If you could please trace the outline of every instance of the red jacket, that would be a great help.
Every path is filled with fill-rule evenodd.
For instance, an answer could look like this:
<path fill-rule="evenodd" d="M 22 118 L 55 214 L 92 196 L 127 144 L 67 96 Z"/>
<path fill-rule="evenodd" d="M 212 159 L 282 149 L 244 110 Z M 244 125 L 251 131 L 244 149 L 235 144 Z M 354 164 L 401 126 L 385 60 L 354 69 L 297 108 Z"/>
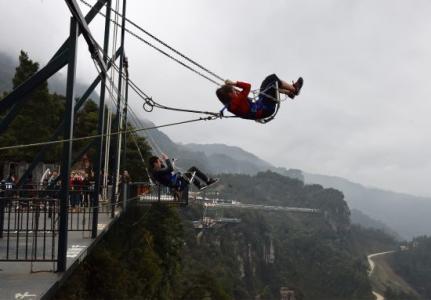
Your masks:
<path fill-rule="evenodd" d="M 235 86 L 243 89 L 235 95 L 231 97 L 231 101 L 227 107 L 227 110 L 239 117 L 247 119 L 259 119 L 265 117 L 269 114 L 267 113 L 261 108 L 257 108 L 251 101 L 248 97 L 251 89 L 251 85 L 249 83 L 243 82 L 238 81 Z M 254 109 L 251 109 L 253 105 Z"/>
<path fill-rule="evenodd" d="M 241 82 L 238 81 L 236 85 L 238 87 L 242 89 L 242 90 L 235 95 L 231 97 L 231 100 L 227 108 L 230 112 L 240 117 L 244 117 L 248 118 L 250 114 L 250 102 L 248 98 L 248 94 L 249 94 L 251 89 L 251 85 L 249 83 Z"/>

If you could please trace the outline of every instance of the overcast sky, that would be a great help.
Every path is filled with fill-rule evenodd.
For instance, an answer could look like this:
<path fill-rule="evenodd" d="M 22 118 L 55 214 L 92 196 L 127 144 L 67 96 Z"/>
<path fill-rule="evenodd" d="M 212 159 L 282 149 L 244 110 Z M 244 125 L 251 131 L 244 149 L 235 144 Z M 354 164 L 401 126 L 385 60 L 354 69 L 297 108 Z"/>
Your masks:
<path fill-rule="evenodd" d="M 428 82 L 431 77 L 431 1 L 427 0 L 274 0 L 270 1 L 256 0 L 190 0 L 186 1 L 162 0 L 128 0 L 127 9 L 128 18 L 222 77 L 249 82 L 257 87 L 266 75 L 274 73 L 289 81 L 304 77 L 305 83 L 302 94 L 293 101 L 284 101 L 276 119 L 265 125 L 245 120 L 221 120 L 180 126 L 162 130 L 176 142 L 219 143 L 238 146 L 278 166 L 303 169 L 308 172 L 339 176 L 365 185 L 431 197 L 431 120 L 431 86 Z M 44 65 L 68 35 L 70 14 L 64 1 L 54 0 L 0 0 L 0 50 L 16 56 L 20 49 L 26 50 L 32 58 Z M 127 36 L 125 48 L 130 62 L 130 77 L 148 94 L 164 104 L 205 110 L 218 111 L 221 106 L 214 94 L 216 86 L 148 47 L 131 36 Z M 148 114 L 141 109 L 141 102 L 132 94 L 131 101 L 135 112 L 158 124 L 190 119 L 192 115 L 159 111 Z M 96 74 L 83 40 L 80 39 L 77 76 L 82 81 L 91 80 Z M 90 27 L 102 45 L 103 20 L 99 17 Z M 83 12 L 89 10 L 80 3 Z"/>

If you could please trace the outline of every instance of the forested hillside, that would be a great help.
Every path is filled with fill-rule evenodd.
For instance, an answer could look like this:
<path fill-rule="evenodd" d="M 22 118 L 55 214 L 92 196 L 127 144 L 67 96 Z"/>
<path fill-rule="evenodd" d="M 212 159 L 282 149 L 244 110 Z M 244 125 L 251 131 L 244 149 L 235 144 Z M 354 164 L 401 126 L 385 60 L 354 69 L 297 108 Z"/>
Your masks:
<path fill-rule="evenodd" d="M 398 251 L 391 256 L 390 262 L 393 269 L 399 274 L 425 299 L 431 299 L 431 237 L 423 236 L 414 239 L 402 248 L 405 251 Z M 391 297 L 390 299 L 399 299 L 408 299 L 406 298 L 402 298 L 403 295 L 398 295 L 397 291 L 388 291 Z"/>
<path fill-rule="evenodd" d="M 382 222 L 372 218 L 365 214 L 361 211 L 357 209 L 351 209 L 351 220 L 352 224 L 356 224 L 362 226 L 362 227 L 376 230 L 380 230 L 398 240 L 402 240 L 402 239 L 399 235 L 399 234 Z"/>
<path fill-rule="evenodd" d="M 431 199 L 427 198 L 392 192 L 374 188 L 369 188 L 359 184 L 351 182 L 345 179 L 338 177 L 304 173 L 306 183 L 318 183 L 325 187 L 333 187 L 343 192 L 350 207 L 358 209 L 369 216 L 382 222 L 398 233 L 403 239 L 410 239 L 416 236 L 431 233 L 431 220 L 429 216 L 431 213 Z"/>
<path fill-rule="evenodd" d="M 343 178 L 331 176 L 313 174 L 299 170 L 286 168 L 272 165 L 241 149 L 225 145 L 215 144 L 202 145 L 194 144 L 183 145 L 172 142 L 168 136 L 159 131 L 153 131 L 152 134 L 163 151 L 179 159 L 177 164 L 184 169 L 191 165 L 196 165 L 211 173 L 230 173 L 254 175 L 259 172 L 271 170 L 280 174 L 299 179 L 309 184 L 319 184 L 327 188 L 333 188 L 342 191 L 350 208 L 360 210 L 361 214 L 355 212 L 353 222 L 384 230 L 405 239 L 417 235 L 430 233 L 431 224 L 427 216 L 431 213 L 430 199 L 386 191 L 374 188 L 369 188 L 357 183 L 351 182 Z M 370 218 L 374 220 L 369 222 Z"/>
<path fill-rule="evenodd" d="M 0 52 L 0 95 L 4 92 L 10 91 L 13 86 L 11 79 L 15 73 L 15 68 L 19 65 L 19 61 L 17 53 L 8 53 Z M 66 75 L 61 73 L 57 73 L 52 77 L 48 81 L 49 86 L 51 92 L 58 94 L 64 95 L 66 90 Z M 78 77 L 75 87 L 75 91 L 77 96 L 82 95 L 89 86 L 81 82 Z M 93 92 L 90 97 L 95 100 L 98 99 L 98 92 Z M 29 55 L 31 56 L 31 52 Z"/>
<path fill-rule="evenodd" d="M 355 235 L 349 220 L 349 211 L 341 193 L 333 189 L 325 189 L 316 185 L 306 186 L 300 181 L 266 171 L 255 176 L 241 175 L 223 175 L 217 189 L 220 197 L 234 198 L 243 202 L 276 205 L 319 208 L 323 213 L 315 215 L 293 213 L 237 210 L 209 211 L 208 216 L 222 215 L 241 219 L 241 223 L 220 226 L 204 229 L 194 229 L 191 222 L 202 217 L 202 207 L 197 204 L 177 212 L 173 209 L 160 206 L 149 208 L 134 207 L 85 262 L 81 269 L 58 295 L 56 299 L 91 299 L 114 293 L 116 299 L 256 299 L 280 299 L 280 287 L 289 287 L 294 290 L 298 299 L 373 299 L 367 273 L 368 265 L 365 256 L 366 250 Z M 113 274 L 111 278 L 104 278 L 106 273 Z"/>
<path fill-rule="evenodd" d="M 64 96 L 51 91 L 51 86 L 45 81 L 29 95 L 19 111 L 16 117 L 10 124 L 5 132 L 0 135 L 0 146 L 7 146 L 43 142 L 50 140 L 52 135 L 61 123 L 63 119 L 65 100 Z M 150 150 L 144 138 L 136 137 L 136 142 L 128 133 L 127 148 L 127 162 L 124 168 L 128 169 L 133 179 L 137 181 L 147 179 L 146 173 L 143 171 L 145 166 L 135 144 L 139 145 L 141 153 L 147 159 Z M 89 98 L 75 116 L 74 137 L 83 137 L 96 134 L 98 118 L 98 105 Z M 16 88 L 39 70 L 39 64 L 33 61 L 26 52 L 21 51 L 18 59 L 19 63 L 14 70 L 14 75 L 8 79 L 12 88 Z M 7 161 L 24 161 L 31 162 L 40 149 L 39 147 L 24 148 L 2 151 L 0 155 L 0 162 Z M 43 162 L 59 162 L 61 155 L 62 144 L 54 144 L 44 153 Z M 75 158 L 88 144 L 87 140 L 73 142 L 73 153 Z M 86 154 L 93 162 L 94 146 Z M 0 117 L 4 116 L 6 112 L 0 112 Z M 129 124 L 129 129 L 134 128 Z M 9 174 L 0 174 L 4 176 Z M 3 94 L 7 95 L 8 91 Z"/>
<path fill-rule="evenodd" d="M 198 204 L 179 211 L 161 206 L 154 206 L 150 208 L 134 207 L 121 219 L 58 295 L 58 299 L 253 299 L 278 299 L 280 287 L 289 287 L 295 290 L 298 299 L 373 299 L 367 275 L 367 262 L 364 256 L 369 252 L 395 246 L 394 240 L 383 233 L 351 226 L 350 211 L 342 192 L 315 184 L 305 185 L 300 171 L 273 167 L 276 171 L 257 172 L 269 166 L 239 148 L 218 145 L 219 150 L 208 154 L 206 147 L 176 145 L 163 133 L 155 130 L 153 135 L 159 147 L 172 156 L 180 158 L 179 164 L 185 167 L 196 165 L 213 173 L 228 172 L 239 174 L 221 174 L 221 182 L 214 188 L 219 197 L 249 203 L 319 209 L 321 213 L 314 215 L 274 212 L 229 210 L 209 212 L 240 219 L 241 223 L 201 230 L 194 229 L 191 222 L 202 217 L 202 208 Z M 30 95 L 17 118 L 12 122 L 7 132 L 0 137 L 0 145 L 24 144 L 48 140 L 61 121 L 65 97 L 52 92 L 46 82 Z M 76 115 L 75 138 L 95 134 L 99 106 L 94 102 L 88 101 Z M 133 140 L 129 135 L 127 149 L 127 162 L 125 166 L 134 181 L 146 180 L 144 165 Z M 11 87 L 18 86 L 38 70 L 39 65 L 31 60 L 27 53 L 21 52 L 18 66 L 11 81 Z M 31 161 L 38 148 L 4 151 L 0 160 L 18 160 Z M 59 161 L 61 146 L 50 147 L 45 157 L 45 161 Z M 145 162 L 151 151 L 144 138 L 137 138 Z M 83 141 L 76 141 L 73 147 L 75 156 L 87 144 Z M 90 149 L 88 156 L 92 158 L 94 151 Z M 228 150 L 222 155 L 217 151 Z"/>

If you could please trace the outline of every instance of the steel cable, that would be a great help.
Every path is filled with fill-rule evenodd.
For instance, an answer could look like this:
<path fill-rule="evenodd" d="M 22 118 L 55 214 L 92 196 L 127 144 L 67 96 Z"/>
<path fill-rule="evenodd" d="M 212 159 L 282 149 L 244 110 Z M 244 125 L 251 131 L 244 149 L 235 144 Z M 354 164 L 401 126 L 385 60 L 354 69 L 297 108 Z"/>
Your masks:
<path fill-rule="evenodd" d="M 139 40 L 144 43 L 171 59 L 193 72 L 220 87 L 220 83 L 212 79 L 206 75 L 194 69 L 180 60 L 176 58 L 160 48 L 154 45 L 142 37 L 137 34 L 126 28 L 125 27 L 125 31 Z M 133 25 L 144 33 L 152 38 L 178 55 L 194 65 L 221 81 L 224 82 L 224 79 L 220 76 L 209 70 L 180 52 L 159 39 L 135 23 L 131 21 L 126 18 L 126 21 Z M 91 4 L 90 4 L 84 0 L 79 0 L 87 6 L 91 8 Z M 111 8 L 114 14 L 118 15 L 122 17 L 123 16 Z M 117 23 L 113 20 L 110 21 L 121 27 L 121 25 Z M 99 12 L 100 15 L 105 16 L 102 12 Z"/>

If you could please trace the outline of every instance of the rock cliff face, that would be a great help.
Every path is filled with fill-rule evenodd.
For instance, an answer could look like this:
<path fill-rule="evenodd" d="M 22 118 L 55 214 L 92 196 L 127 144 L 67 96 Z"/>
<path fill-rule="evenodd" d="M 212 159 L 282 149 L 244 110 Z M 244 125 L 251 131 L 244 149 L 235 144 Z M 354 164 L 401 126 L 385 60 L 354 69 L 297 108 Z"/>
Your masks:
<path fill-rule="evenodd" d="M 318 208 L 327 213 L 310 214 L 287 213 L 283 211 L 269 211 L 226 209 L 222 211 L 205 211 L 205 216 L 212 217 L 223 215 L 224 219 L 240 219 L 241 222 L 228 222 L 221 226 L 195 229 L 192 221 L 202 218 L 202 208 L 195 204 L 180 210 L 157 204 L 151 207 L 130 207 L 84 263 L 68 284 L 59 294 L 57 299 L 93 299 L 102 297 L 108 299 L 224 299 L 248 300 L 253 299 L 280 299 L 280 290 L 287 287 L 293 289 L 297 299 L 330 299 L 334 300 L 349 299 L 373 299 L 367 275 L 368 266 L 363 250 L 355 245 L 362 245 L 371 236 L 362 234 L 362 239 L 355 239 L 355 227 L 350 228 L 348 210 L 340 192 L 315 185 L 309 186 L 299 181 L 270 172 L 253 175 L 224 175 L 217 188 L 220 198 L 228 195 L 242 202 L 252 202 L 260 204 Z"/>
<path fill-rule="evenodd" d="M 224 210 L 225 217 L 242 219 L 240 223 L 205 230 L 202 234 L 199 245 L 194 246 L 188 243 L 186 261 L 191 264 L 206 265 L 217 277 L 232 283 L 230 293 L 237 299 L 253 299 L 258 295 L 263 299 L 279 299 L 281 287 L 295 287 L 297 299 L 373 299 L 367 276 L 367 263 L 353 246 L 349 216 L 350 212 L 341 192 L 333 189 L 325 189 L 317 185 L 305 185 L 300 181 L 266 171 L 255 176 L 239 175 L 224 175 L 217 189 L 221 198 L 233 199 L 246 203 L 317 208 L 321 210 L 322 214 L 298 214 L 282 212 L 235 210 Z"/>
<path fill-rule="evenodd" d="M 319 184 L 325 187 L 331 187 L 343 192 L 346 201 L 350 208 L 359 210 L 374 219 L 383 223 L 391 229 L 385 231 L 394 231 L 404 239 L 420 235 L 429 235 L 431 232 L 431 220 L 429 216 L 431 213 L 431 198 L 420 197 L 372 188 L 366 187 L 339 177 L 311 174 L 304 172 L 305 182 L 310 184 L 313 183 Z M 372 227 L 380 229 L 384 226 L 377 224 Z M 369 223 L 370 227 L 374 224 Z"/>
<path fill-rule="evenodd" d="M 284 286 L 294 287 L 299 299 L 344 299 L 372 299 L 371 292 L 366 274 L 367 266 L 362 257 L 354 254 L 350 247 L 350 239 L 349 232 L 338 233 L 332 229 L 333 219 L 329 225 L 325 220 L 309 220 L 305 217 L 289 217 L 278 212 L 265 217 L 258 212 L 241 212 L 242 223 L 205 231 L 203 235 L 200 245 L 190 250 L 186 249 L 186 255 L 184 259 L 188 264 L 201 267 L 205 265 L 212 274 L 223 282 L 231 282 L 232 285 L 224 285 L 234 299 L 254 299 L 257 295 L 261 295 L 262 299 L 278 299 L 280 288 Z M 269 234 L 274 238 L 268 239 Z"/>

